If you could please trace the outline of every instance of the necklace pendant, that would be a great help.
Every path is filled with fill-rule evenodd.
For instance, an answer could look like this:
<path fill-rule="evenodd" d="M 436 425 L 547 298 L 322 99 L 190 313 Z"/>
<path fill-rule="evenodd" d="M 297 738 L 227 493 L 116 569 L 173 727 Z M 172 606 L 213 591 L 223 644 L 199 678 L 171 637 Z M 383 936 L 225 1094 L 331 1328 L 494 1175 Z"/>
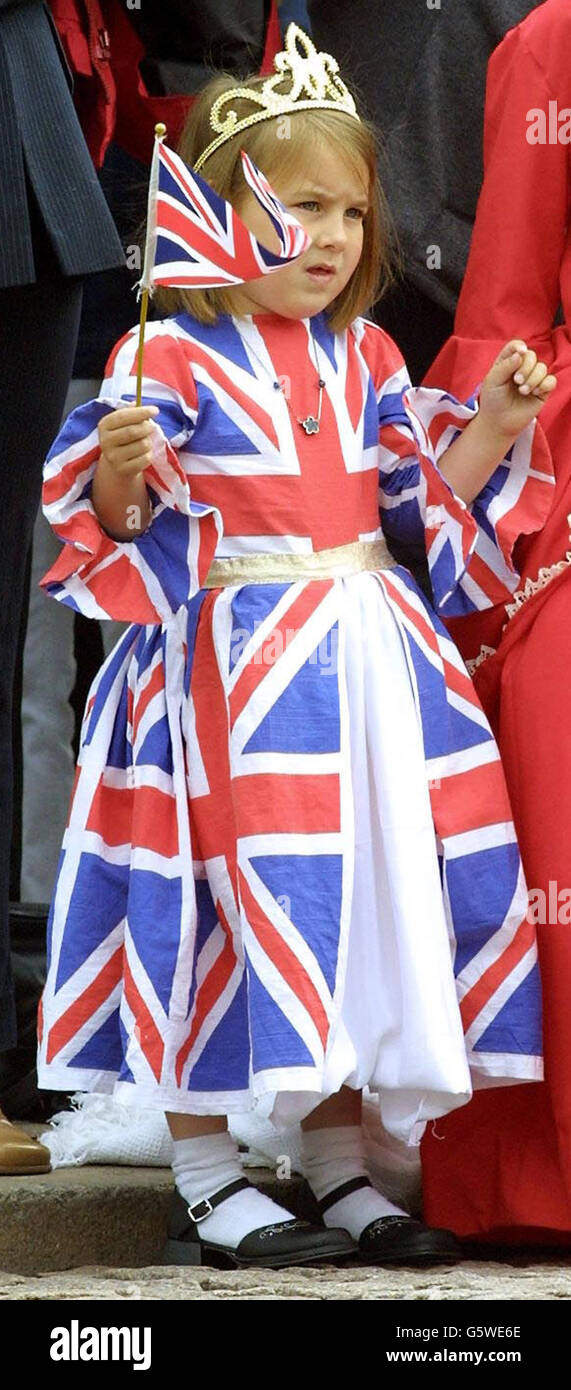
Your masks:
<path fill-rule="evenodd" d="M 315 416 L 310 415 L 304 420 L 299 420 L 307 435 L 315 434 L 318 433 L 320 428 L 319 421 Z"/>

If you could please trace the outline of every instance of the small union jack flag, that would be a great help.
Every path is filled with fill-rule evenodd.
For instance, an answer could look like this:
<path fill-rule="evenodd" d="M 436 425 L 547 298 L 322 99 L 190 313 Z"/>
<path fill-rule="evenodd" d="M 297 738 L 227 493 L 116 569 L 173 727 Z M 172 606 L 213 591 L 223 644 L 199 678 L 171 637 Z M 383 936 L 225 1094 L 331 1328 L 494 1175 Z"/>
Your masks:
<path fill-rule="evenodd" d="M 265 177 L 243 151 L 242 156 L 244 175 L 257 200 L 267 213 L 280 240 L 280 252 L 274 252 L 263 246 L 246 227 L 231 204 L 220 196 L 174 152 L 165 146 L 160 135 L 156 139 L 150 176 L 145 261 L 138 289 L 151 291 L 155 285 L 174 286 L 191 289 L 210 288 L 243 283 L 279 269 L 299 257 L 311 245 L 311 240 L 299 222 L 280 201 Z"/>

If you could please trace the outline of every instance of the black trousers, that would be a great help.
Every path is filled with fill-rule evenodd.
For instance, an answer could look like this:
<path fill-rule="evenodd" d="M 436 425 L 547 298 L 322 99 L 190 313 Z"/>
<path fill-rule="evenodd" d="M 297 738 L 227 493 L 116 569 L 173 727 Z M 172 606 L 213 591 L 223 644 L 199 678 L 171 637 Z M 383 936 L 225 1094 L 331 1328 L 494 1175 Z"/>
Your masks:
<path fill-rule="evenodd" d="M 43 461 L 59 427 L 72 368 L 80 317 L 82 280 L 65 278 L 60 273 L 47 245 L 36 248 L 37 283 L 28 286 L 0 289 L 0 1052 L 15 1045 L 15 1014 L 10 966 L 8 912 L 14 797 L 13 717 L 19 723 L 19 711 L 14 709 L 14 683 L 20 660 L 27 610 L 27 578 L 34 521 L 40 499 Z"/>

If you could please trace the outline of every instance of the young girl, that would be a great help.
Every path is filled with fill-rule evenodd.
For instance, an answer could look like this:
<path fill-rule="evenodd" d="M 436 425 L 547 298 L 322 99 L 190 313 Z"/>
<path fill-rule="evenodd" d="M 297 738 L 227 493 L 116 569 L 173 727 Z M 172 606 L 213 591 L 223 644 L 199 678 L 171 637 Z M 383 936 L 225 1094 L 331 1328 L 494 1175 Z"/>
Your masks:
<path fill-rule="evenodd" d="M 522 341 L 510 341 L 486 375 L 477 412 L 436 391 L 412 391 L 401 356 L 387 335 L 361 317 L 386 269 L 387 238 L 372 132 L 361 122 L 332 62 L 291 26 L 275 78 L 234 91 L 223 77 L 207 87 L 189 119 L 180 150 L 269 245 L 267 220 L 242 180 L 240 150 L 245 149 L 308 231 L 313 243 L 298 261 L 261 280 L 222 291 L 161 293 L 168 316 L 147 330 L 143 406 L 135 409 L 136 332 L 127 335 L 112 355 L 100 399 L 71 416 L 46 465 L 45 510 L 67 545 L 44 583 L 51 593 L 85 612 L 134 622 L 101 671 L 87 704 L 77 781 L 53 904 L 40 1066 L 44 1086 L 114 1091 L 166 1109 L 171 1130 L 179 1201 L 166 1258 L 184 1263 L 225 1256 L 237 1263 L 292 1263 L 344 1251 L 350 1235 L 364 1257 L 379 1262 L 452 1258 L 452 1237 L 412 1221 L 375 1190 L 367 1176 L 360 1125 L 362 1086 L 377 1092 L 384 1124 L 391 1133 L 416 1144 L 427 1122 L 469 1099 L 472 1075 L 494 1082 L 537 1079 L 541 1073 L 534 935 L 497 750 L 458 653 L 406 570 L 395 568 L 379 525 L 379 469 L 383 530 L 413 543 L 425 534 L 436 603 L 447 613 L 486 604 L 499 576 L 517 586 L 509 557 L 513 512 L 529 512 L 538 487 L 550 485 L 548 455 L 532 421 L 555 383 Z M 225 1115 L 259 1103 L 279 1123 L 302 1119 L 305 1173 L 320 1206 L 325 1228 L 306 1227 L 246 1184 Z"/>

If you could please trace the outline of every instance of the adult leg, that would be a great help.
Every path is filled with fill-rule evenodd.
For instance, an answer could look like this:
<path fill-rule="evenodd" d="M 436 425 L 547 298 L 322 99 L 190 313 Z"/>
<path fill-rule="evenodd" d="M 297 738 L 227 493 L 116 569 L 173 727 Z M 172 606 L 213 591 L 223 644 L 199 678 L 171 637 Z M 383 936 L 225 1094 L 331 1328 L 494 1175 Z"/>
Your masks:
<path fill-rule="evenodd" d="M 21 719 L 23 767 L 21 894 L 23 902 L 47 903 L 51 900 L 74 777 L 74 759 L 72 745 L 74 717 L 69 699 L 75 681 L 74 634 L 74 611 L 50 599 L 39 587 L 40 580 L 57 558 L 61 545 L 40 510 L 35 521 L 28 618 L 24 650 Z"/>
<path fill-rule="evenodd" d="M 24 902 L 49 902 L 52 895 L 74 778 L 73 734 L 75 721 L 70 699 L 76 676 L 74 649 L 74 613 L 69 607 L 52 601 L 39 587 L 40 580 L 59 556 L 61 543 L 40 510 L 34 524 L 30 593 L 23 661 L 21 720 L 23 767 L 21 893 Z M 69 384 L 62 413 L 62 421 L 75 408 L 98 394 L 99 379 L 73 379 Z"/>

